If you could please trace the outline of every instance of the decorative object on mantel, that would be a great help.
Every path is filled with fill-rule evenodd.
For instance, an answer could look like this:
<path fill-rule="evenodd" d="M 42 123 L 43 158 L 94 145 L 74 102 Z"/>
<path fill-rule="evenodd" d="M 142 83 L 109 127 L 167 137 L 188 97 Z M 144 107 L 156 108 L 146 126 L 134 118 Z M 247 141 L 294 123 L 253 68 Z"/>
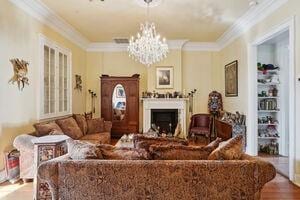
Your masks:
<path fill-rule="evenodd" d="M 26 61 L 15 58 L 16 59 L 11 59 L 10 62 L 12 63 L 14 72 L 14 76 L 9 80 L 9 83 L 15 84 L 13 83 L 17 82 L 19 90 L 23 90 L 24 86 L 25 88 L 25 84 L 28 85 L 29 85 L 29 80 L 26 76 L 28 72 L 28 67 L 29 63 Z"/>
<path fill-rule="evenodd" d="M 228 97 L 237 97 L 238 95 L 238 62 L 237 60 L 225 65 L 225 96 Z"/>
<path fill-rule="evenodd" d="M 145 91 L 147 92 L 142 92 L 142 98 L 167 98 L 165 99 L 174 98 L 186 98 L 189 97 L 182 94 L 184 93 L 176 91 L 172 93 L 171 92 L 167 92 L 162 94 L 163 93 L 159 93 L 155 91 L 151 92 L 149 92 Z"/>
<path fill-rule="evenodd" d="M 88 91 L 91 96 L 91 107 L 92 113 L 95 113 L 95 98 L 97 98 L 96 92 L 92 91 L 93 90 L 88 90 Z"/>
<path fill-rule="evenodd" d="M 146 4 L 147 8 L 147 20 L 145 23 L 140 25 L 140 29 L 141 33 L 138 33 L 136 39 L 132 36 L 129 42 L 128 50 L 129 52 L 129 56 L 133 58 L 135 60 L 140 62 L 148 67 L 155 63 L 160 61 L 166 57 L 169 50 L 168 49 L 168 45 L 165 38 L 161 39 L 160 35 L 156 32 L 155 24 L 149 22 L 149 7 L 153 0 L 140 0 L 142 4 Z"/>
<path fill-rule="evenodd" d="M 81 75 L 77 75 L 76 73 L 75 78 L 75 88 L 73 89 L 77 90 L 82 91 L 82 82 Z"/>
<path fill-rule="evenodd" d="M 173 82 L 174 72 L 173 67 L 157 67 L 156 70 L 156 88 L 159 89 L 172 89 L 173 87 Z"/>

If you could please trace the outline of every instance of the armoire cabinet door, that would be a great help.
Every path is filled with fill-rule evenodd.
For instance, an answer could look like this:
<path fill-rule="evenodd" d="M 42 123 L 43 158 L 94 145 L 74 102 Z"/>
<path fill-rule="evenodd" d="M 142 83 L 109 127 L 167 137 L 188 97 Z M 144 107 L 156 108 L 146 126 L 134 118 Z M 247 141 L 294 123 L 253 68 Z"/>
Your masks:
<path fill-rule="evenodd" d="M 112 121 L 112 137 L 117 138 L 129 133 L 139 133 L 139 75 L 134 75 L 131 77 L 113 77 L 105 75 L 102 75 L 101 78 L 101 115 L 106 121 Z"/>

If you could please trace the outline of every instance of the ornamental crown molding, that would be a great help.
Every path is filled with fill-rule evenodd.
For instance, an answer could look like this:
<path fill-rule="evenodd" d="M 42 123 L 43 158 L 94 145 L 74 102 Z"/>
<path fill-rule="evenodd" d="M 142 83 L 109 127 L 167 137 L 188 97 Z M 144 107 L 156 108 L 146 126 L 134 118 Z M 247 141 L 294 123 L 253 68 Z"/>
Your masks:
<path fill-rule="evenodd" d="M 128 44 L 107 43 L 102 42 L 98 43 L 90 43 L 86 49 L 87 51 L 92 52 L 98 52 L 96 51 L 102 52 L 100 51 L 109 52 L 114 52 L 127 51 Z M 169 40 L 167 41 L 169 48 L 170 49 L 177 50 L 181 50 L 183 47 L 188 41 L 189 40 Z"/>
<path fill-rule="evenodd" d="M 52 10 L 45 5 L 45 4 L 38 0 L 9 0 L 15 5 L 23 10 L 28 14 L 35 18 L 44 24 L 47 25 L 77 45 L 84 49 L 86 49 L 86 48 L 90 42 L 90 41 L 72 26 L 68 23 Z"/>
<path fill-rule="evenodd" d="M 271 14 L 283 5 L 289 1 L 287 0 L 265 0 L 257 5 L 257 6 L 253 7 L 250 9 L 231 26 L 216 42 L 219 46 L 220 50 L 224 48 L 244 33 L 246 32 L 261 21 Z"/>
<path fill-rule="evenodd" d="M 176 49 L 186 51 L 220 51 L 240 36 L 262 20 L 271 14 L 284 4 L 288 2 L 288 0 L 266 0 L 251 8 L 230 27 L 227 30 L 216 42 L 190 42 L 187 40 L 168 40 L 169 49 Z M 110 52 L 119 51 L 127 51 L 127 44 L 119 44 L 106 42 L 104 43 L 92 43 L 82 34 L 39 0 L 9 0 L 14 4 L 21 9 L 38 20 L 52 28 L 59 33 L 83 49 L 87 51 L 106 51 Z"/>

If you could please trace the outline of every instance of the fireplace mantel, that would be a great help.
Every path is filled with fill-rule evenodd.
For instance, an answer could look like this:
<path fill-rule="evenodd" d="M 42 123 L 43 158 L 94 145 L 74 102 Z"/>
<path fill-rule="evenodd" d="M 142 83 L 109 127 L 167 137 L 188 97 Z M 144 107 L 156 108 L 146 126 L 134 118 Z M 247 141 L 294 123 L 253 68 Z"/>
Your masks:
<path fill-rule="evenodd" d="M 143 132 L 145 132 L 149 130 L 151 126 L 151 109 L 177 109 L 178 111 L 178 121 L 181 124 L 183 133 L 184 133 L 184 138 L 188 137 L 187 136 L 186 120 L 187 114 L 186 110 L 187 108 L 188 98 L 142 98 L 143 106 Z"/>

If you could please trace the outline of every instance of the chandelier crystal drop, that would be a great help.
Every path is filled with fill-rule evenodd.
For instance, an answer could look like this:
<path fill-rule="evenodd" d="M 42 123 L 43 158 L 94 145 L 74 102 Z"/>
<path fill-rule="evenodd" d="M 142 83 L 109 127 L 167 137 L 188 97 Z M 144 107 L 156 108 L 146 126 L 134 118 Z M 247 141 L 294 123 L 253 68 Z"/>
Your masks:
<path fill-rule="evenodd" d="M 133 58 L 136 61 L 138 61 L 148 67 L 155 63 L 160 61 L 165 58 L 166 58 L 168 51 L 169 53 L 168 45 L 165 38 L 161 39 L 160 35 L 156 32 L 155 24 L 153 23 L 149 23 L 147 20 L 145 23 L 140 25 L 140 30 L 141 32 L 137 34 L 136 39 L 135 37 L 131 37 L 128 48 L 129 56 Z M 149 4 L 148 2 L 148 6 L 149 8 Z"/>

